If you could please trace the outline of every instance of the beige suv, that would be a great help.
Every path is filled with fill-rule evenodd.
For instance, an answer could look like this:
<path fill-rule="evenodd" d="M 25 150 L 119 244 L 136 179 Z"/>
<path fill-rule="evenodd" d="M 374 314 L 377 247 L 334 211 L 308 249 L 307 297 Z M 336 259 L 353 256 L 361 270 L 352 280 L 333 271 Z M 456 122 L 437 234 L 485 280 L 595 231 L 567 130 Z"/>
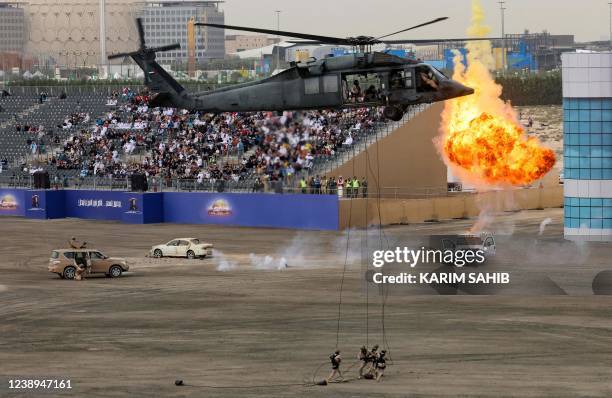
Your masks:
<path fill-rule="evenodd" d="M 52 252 L 48 268 L 49 272 L 58 274 L 61 278 L 70 279 L 74 279 L 77 269 L 77 263 L 84 263 L 87 255 L 91 260 L 91 274 L 104 274 L 110 277 L 119 277 L 124 272 L 128 271 L 129 267 L 125 259 L 108 257 L 99 251 L 94 249 L 59 249 Z"/>

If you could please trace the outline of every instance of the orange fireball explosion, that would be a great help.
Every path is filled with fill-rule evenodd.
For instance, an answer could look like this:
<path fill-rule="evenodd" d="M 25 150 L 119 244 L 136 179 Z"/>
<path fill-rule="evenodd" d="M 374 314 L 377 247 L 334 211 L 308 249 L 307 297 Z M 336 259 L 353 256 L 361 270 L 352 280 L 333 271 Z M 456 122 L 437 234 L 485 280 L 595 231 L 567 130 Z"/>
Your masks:
<path fill-rule="evenodd" d="M 441 148 L 443 155 L 458 174 L 474 183 L 484 183 L 490 185 L 521 185 L 528 184 L 544 176 L 554 166 L 556 159 L 553 150 L 542 147 L 537 139 L 526 135 L 509 103 L 505 103 L 500 99 L 502 88 L 494 82 L 489 70 L 495 66 L 490 41 L 474 41 L 467 44 L 467 68 L 462 64 L 460 53 L 455 58 L 454 79 L 476 90 L 473 95 L 459 98 L 446 102 L 441 125 L 442 134 Z M 478 0 L 472 0 L 472 25 L 468 30 L 469 36 L 484 37 L 489 33 L 489 28 L 483 25 L 484 15 Z"/>
<path fill-rule="evenodd" d="M 450 161 L 489 183 L 508 183 L 514 185 L 520 185 L 529 183 L 540 178 L 550 170 L 555 164 L 555 156 L 552 150 L 541 148 L 536 138 L 526 138 L 523 130 L 513 122 L 482 113 L 479 117 L 472 119 L 465 130 L 453 130 L 446 137 L 444 149 Z"/>

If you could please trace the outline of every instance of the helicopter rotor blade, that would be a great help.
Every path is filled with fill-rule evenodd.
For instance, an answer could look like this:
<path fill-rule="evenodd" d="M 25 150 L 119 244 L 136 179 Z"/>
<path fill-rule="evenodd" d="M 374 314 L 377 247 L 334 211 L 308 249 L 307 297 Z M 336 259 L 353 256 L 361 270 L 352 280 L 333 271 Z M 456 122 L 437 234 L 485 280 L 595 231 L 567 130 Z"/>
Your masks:
<path fill-rule="evenodd" d="M 401 33 L 415 29 L 429 25 L 443 21 L 449 18 L 447 17 L 442 17 L 423 23 L 392 33 L 375 38 L 373 41 L 378 41 L 381 39 Z"/>
<path fill-rule="evenodd" d="M 289 37 L 315 41 L 327 44 L 339 44 L 352 45 L 347 39 L 328 36 L 314 35 L 295 32 L 275 30 L 256 28 L 236 26 L 219 24 L 215 24 L 198 22 L 194 24 L 197 26 L 205 26 L 217 28 L 227 29 L 274 35 Z"/>
<path fill-rule="evenodd" d="M 174 43 L 176 44 L 167 45 L 156 47 L 149 48 L 148 47 L 147 52 L 162 52 L 169 51 L 177 49 L 180 49 L 181 47 L 179 43 Z"/>
<path fill-rule="evenodd" d="M 501 38 L 458 38 L 436 39 L 410 39 L 390 40 L 386 40 L 380 41 L 384 44 L 392 45 L 395 44 L 426 44 L 430 43 L 432 44 L 456 42 L 484 41 L 501 40 Z"/>
<path fill-rule="evenodd" d="M 285 42 L 293 44 L 306 45 L 314 45 L 327 44 L 327 43 L 319 41 L 303 40 L 288 40 Z"/>
<path fill-rule="evenodd" d="M 116 59 L 120 58 L 133 56 L 138 54 L 138 52 L 132 52 L 128 53 L 119 53 L 110 55 L 107 57 L 109 60 Z"/>

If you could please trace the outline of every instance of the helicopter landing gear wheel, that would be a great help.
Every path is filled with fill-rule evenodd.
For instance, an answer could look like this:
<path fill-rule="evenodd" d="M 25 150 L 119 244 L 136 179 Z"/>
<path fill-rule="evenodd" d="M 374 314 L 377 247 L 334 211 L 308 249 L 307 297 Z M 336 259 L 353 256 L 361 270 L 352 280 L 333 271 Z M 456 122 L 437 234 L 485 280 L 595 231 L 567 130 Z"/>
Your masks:
<path fill-rule="evenodd" d="M 384 109 L 383 113 L 386 118 L 391 120 L 394 121 L 400 121 L 402 118 L 404 113 L 401 108 L 400 108 L 396 106 L 386 106 Z"/>

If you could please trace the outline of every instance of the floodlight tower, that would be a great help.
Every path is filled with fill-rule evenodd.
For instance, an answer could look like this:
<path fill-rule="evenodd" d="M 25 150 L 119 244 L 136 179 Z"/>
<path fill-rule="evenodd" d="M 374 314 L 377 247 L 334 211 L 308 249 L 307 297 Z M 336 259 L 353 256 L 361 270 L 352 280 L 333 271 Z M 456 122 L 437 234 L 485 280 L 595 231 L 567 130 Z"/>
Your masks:
<path fill-rule="evenodd" d="M 609 26 L 610 33 L 609 37 L 610 45 L 610 49 L 612 52 L 612 1 L 611 1 L 607 4 L 609 4 L 610 25 Z"/>
<path fill-rule="evenodd" d="M 507 62 L 506 61 L 506 49 L 505 26 L 505 9 L 506 11 L 505 4 L 506 0 L 500 0 L 499 3 L 500 4 L 501 20 L 502 54 L 502 70 L 505 71 Z"/>
<path fill-rule="evenodd" d="M 278 70 L 280 65 L 280 46 L 277 45 L 280 44 L 280 37 L 281 36 L 277 35 L 278 43 L 277 41 L 276 52 L 276 65 L 275 69 Z M 280 31 L 280 16 L 281 10 L 275 10 L 277 22 L 277 32 Z"/>
<path fill-rule="evenodd" d="M 100 30 L 99 34 L 100 46 L 100 69 L 102 66 L 107 64 L 106 45 L 106 36 L 105 5 L 105 0 L 100 0 L 99 5 L 99 22 Z"/>

